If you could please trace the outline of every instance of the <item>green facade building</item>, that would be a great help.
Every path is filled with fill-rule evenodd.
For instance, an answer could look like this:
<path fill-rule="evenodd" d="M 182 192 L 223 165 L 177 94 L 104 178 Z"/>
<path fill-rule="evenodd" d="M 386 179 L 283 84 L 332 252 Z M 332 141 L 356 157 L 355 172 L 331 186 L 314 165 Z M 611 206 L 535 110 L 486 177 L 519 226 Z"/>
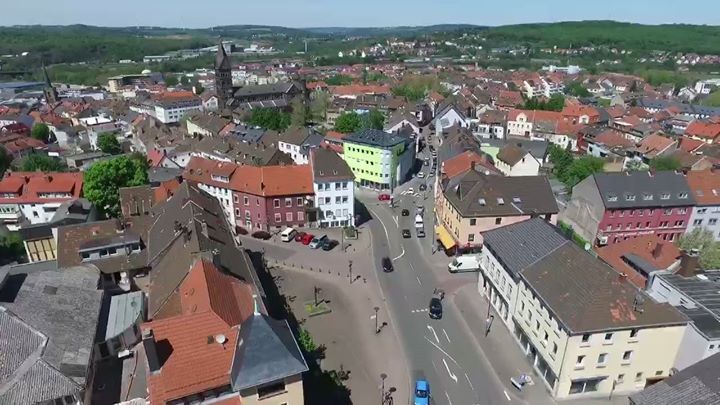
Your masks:
<path fill-rule="evenodd" d="M 414 140 L 397 134 L 384 132 L 379 130 L 367 129 L 348 135 L 344 139 L 344 158 L 354 174 L 358 185 L 382 190 L 392 190 L 408 179 L 415 160 L 415 153 Z"/>

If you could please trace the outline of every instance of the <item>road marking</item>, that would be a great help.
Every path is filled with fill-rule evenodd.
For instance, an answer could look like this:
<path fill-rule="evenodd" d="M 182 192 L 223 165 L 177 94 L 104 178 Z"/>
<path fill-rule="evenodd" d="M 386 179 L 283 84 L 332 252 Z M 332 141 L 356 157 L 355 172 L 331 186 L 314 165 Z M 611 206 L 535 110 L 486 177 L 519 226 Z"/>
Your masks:
<path fill-rule="evenodd" d="M 511 399 L 509 395 L 505 389 L 504 391 L 503 391 L 508 401 L 511 401 Z"/>
<path fill-rule="evenodd" d="M 465 376 L 468 383 L 473 391 L 475 390 L 473 384 L 472 384 L 470 379 L 467 373 L 465 373 Z"/>
<path fill-rule="evenodd" d="M 373 210 L 368 208 L 368 210 L 372 213 L 374 218 L 377 218 L 380 222 L 384 230 L 388 244 L 390 243 L 389 233 L 388 232 L 386 227 L 384 223 L 380 218 Z"/>
<path fill-rule="evenodd" d="M 451 402 L 450 397 L 448 393 L 446 392 L 445 391 L 446 398 L 447 396 L 448 404 L 448 405 L 452 405 L 452 400 Z"/>
<path fill-rule="evenodd" d="M 429 312 L 429 309 L 427 308 L 422 308 L 424 309 L 419 309 L 411 310 L 412 313 L 416 313 Z"/>
<path fill-rule="evenodd" d="M 371 315 L 370 318 L 372 320 L 376 318 L 376 315 Z"/>
<path fill-rule="evenodd" d="M 412 263 L 408 262 L 408 263 L 410 267 L 413 271 L 414 272 L 415 272 L 414 265 L 413 267 Z"/>
<path fill-rule="evenodd" d="M 401 253 L 401 254 L 396 257 L 391 260 L 394 261 L 395 261 L 399 259 L 404 256 L 405 252 L 404 246 L 403 249 Z"/>
<path fill-rule="evenodd" d="M 396 224 L 396 226 L 399 226 L 398 219 L 398 217 L 397 216 L 393 216 L 393 219 Z"/>
<path fill-rule="evenodd" d="M 437 343 L 439 343 L 439 339 L 438 336 L 435 331 L 433 327 L 429 325 L 427 325 L 427 328 L 432 332 L 435 339 Z"/>
<path fill-rule="evenodd" d="M 433 342 L 426 336 L 425 337 L 425 338 L 428 342 L 434 346 L 440 351 L 444 354 L 454 363 L 459 366 L 458 362 L 448 353 L 439 346 Z"/>
<path fill-rule="evenodd" d="M 443 327 L 443 332 L 449 344 L 450 342 L 451 344 L 451 341 L 445 329 Z"/>
<path fill-rule="evenodd" d="M 457 383 L 458 379 L 456 375 L 455 375 L 451 372 L 449 367 L 445 359 L 443 358 L 442 360 L 451 379 L 456 383 Z"/>
<path fill-rule="evenodd" d="M 423 285 L 422 284 L 418 276 L 416 276 L 416 278 L 418 282 L 419 285 Z"/>

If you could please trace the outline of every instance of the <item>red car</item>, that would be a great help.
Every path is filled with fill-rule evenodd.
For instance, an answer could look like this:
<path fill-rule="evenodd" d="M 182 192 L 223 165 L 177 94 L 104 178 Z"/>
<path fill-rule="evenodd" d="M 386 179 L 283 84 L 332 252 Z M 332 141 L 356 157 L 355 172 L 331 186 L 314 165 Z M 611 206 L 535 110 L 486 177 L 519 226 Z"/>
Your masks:
<path fill-rule="evenodd" d="M 294 239 L 296 243 L 297 242 L 301 242 L 306 234 L 305 232 L 297 232 Z"/>
<path fill-rule="evenodd" d="M 302 237 L 301 242 L 304 245 L 309 245 L 313 239 L 314 237 L 315 236 L 309 233 L 307 233 Z"/>
<path fill-rule="evenodd" d="M 391 195 L 387 194 L 381 194 L 378 196 L 378 200 L 381 201 L 389 201 L 391 199 Z"/>

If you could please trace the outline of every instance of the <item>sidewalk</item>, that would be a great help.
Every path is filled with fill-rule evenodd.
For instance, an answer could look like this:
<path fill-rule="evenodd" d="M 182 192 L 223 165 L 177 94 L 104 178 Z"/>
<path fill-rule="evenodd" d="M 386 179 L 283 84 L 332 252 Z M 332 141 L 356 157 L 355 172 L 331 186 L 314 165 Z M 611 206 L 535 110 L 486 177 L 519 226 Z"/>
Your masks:
<path fill-rule="evenodd" d="M 620 395 L 609 398 L 556 400 L 551 397 L 543 382 L 535 372 L 529 360 L 522 352 L 514 337 L 503 322 L 499 319 L 499 315 L 492 309 L 491 314 L 495 315 L 495 321 L 488 336 L 484 336 L 485 323 L 488 307 L 487 299 L 477 292 L 477 284 L 461 287 L 453 296 L 452 302 L 460 313 L 468 330 L 476 340 L 484 356 L 490 363 L 496 374 L 505 385 L 509 394 L 531 405 L 628 405 L 628 397 Z M 534 385 L 524 387 L 523 391 L 518 391 L 510 382 L 510 378 L 518 376 L 524 373 L 532 376 Z"/>

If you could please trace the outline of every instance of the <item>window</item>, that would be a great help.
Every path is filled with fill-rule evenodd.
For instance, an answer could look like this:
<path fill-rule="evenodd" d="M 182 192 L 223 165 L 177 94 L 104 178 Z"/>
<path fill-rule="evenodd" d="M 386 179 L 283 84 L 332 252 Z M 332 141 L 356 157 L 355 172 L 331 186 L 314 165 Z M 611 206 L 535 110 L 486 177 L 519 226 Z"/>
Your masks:
<path fill-rule="evenodd" d="M 659 370 L 655 372 L 655 376 L 661 376 L 663 373 L 663 371 L 661 370 Z"/>
<path fill-rule="evenodd" d="M 630 332 L 630 338 L 637 338 L 639 331 L 638 329 L 632 329 Z"/>
<path fill-rule="evenodd" d="M 553 348 L 552 352 L 553 354 L 557 354 L 558 348 L 557 343 L 553 343 Z"/>
<path fill-rule="evenodd" d="M 293 220 L 293 213 L 291 212 L 287 212 L 286 215 L 286 221 L 288 222 L 292 222 Z"/>
<path fill-rule="evenodd" d="M 292 207 L 292 199 L 290 198 L 286 198 L 285 201 L 285 206 L 288 207 Z"/>
<path fill-rule="evenodd" d="M 701 219 L 696 219 L 693 221 L 693 225 L 696 226 L 697 226 L 701 225 L 703 220 Z"/>
<path fill-rule="evenodd" d="M 343 196 L 342 199 L 342 203 L 348 203 L 349 199 L 348 196 Z"/>
<path fill-rule="evenodd" d="M 249 206 L 249 198 L 246 196 L 243 197 L 243 202 L 245 206 Z"/>
<path fill-rule="evenodd" d="M 664 211 L 664 215 L 671 215 L 672 213 L 672 209 L 665 209 Z"/>
<path fill-rule="evenodd" d="M 709 348 L 709 350 L 713 350 L 715 347 L 715 345 L 710 345 Z"/>
<path fill-rule="evenodd" d="M 540 328 L 540 324 L 539 320 L 536 320 L 536 324 L 535 326 L 536 330 L 539 330 Z"/>
<path fill-rule="evenodd" d="M 608 195 L 607 200 L 611 202 L 613 202 L 617 201 L 617 196 L 615 195 Z"/>
<path fill-rule="evenodd" d="M 624 381 L 624 376 L 626 375 L 622 374 L 619 374 L 616 380 L 616 381 L 618 384 L 622 384 Z"/>
<path fill-rule="evenodd" d="M 258 198 L 256 198 L 256 206 L 260 206 L 260 199 Z"/>
<path fill-rule="evenodd" d="M 688 195 L 687 193 L 683 192 L 681 193 L 679 193 L 678 196 L 679 199 L 687 199 Z"/>
<path fill-rule="evenodd" d="M 274 217 L 275 222 L 281 222 L 281 215 L 280 213 L 276 213 L 275 212 Z"/>
<path fill-rule="evenodd" d="M 604 337 L 604 342 L 602 343 L 612 343 L 613 335 L 613 333 L 606 333 Z"/>
<path fill-rule="evenodd" d="M 346 190 L 348 186 L 348 182 L 343 182 L 342 185 L 342 189 L 345 190 Z"/>
<path fill-rule="evenodd" d="M 623 363 L 627 362 L 628 363 L 630 362 L 632 355 L 632 351 L 625 351 L 623 354 L 622 361 L 623 359 Z"/>
<path fill-rule="evenodd" d="M 717 218 L 710 218 L 708 222 L 708 225 L 713 226 L 717 224 Z"/>
<path fill-rule="evenodd" d="M 543 340 L 543 344 L 547 344 L 547 342 L 549 338 L 549 336 L 548 332 L 545 332 L 544 335 Z"/>
<path fill-rule="evenodd" d="M 341 202 L 341 198 L 340 196 L 336 196 L 335 198 L 335 202 L 336 204 L 340 204 Z"/>
<path fill-rule="evenodd" d="M 280 201 L 279 199 L 275 199 L 274 198 L 273 203 L 274 208 L 279 208 L 280 206 Z"/>
<path fill-rule="evenodd" d="M 299 207 L 303 206 L 303 198 L 301 197 L 297 197 L 296 201 L 296 205 Z"/>
<path fill-rule="evenodd" d="M 585 355 L 581 355 L 577 357 L 576 362 L 576 367 L 580 367 L 584 366 L 584 363 Z"/>
<path fill-rule="evenodd" d="M 597 362 L 599 367 L 600 366 L 605 365 L 607 360 L 607 353 L 602 353 L 600 354 L 599 354 Z"/>
<path fill-rule="evenodd" d="M 279 382 L 257 387 L 258 399 L 263 399 L 286 392 L 284 380 Z"/>
<path fill-rule="evenodd" d="M 474 234 L 469 234 L 468 237 L 468 242 L 474 242 Z"/>
<path fill-rule="evenodd" d="M 474 226 L 476 225 L 476 221 L 478 220 L 475 219 L 470 219 L 470 226 Z"/>
<path fill-rule="evenodd" d="M 500 225 L 502 221 L 502 218 L 496 218 L 495 220 L 495 224 L 498 225 Z"/>
<path fill-rule="evenodd" d="M 663 200 L 668 200 L 670 198 L 670 194 L 668 193 L 665 193 L 661 194 L 660 198 Z"/>
<path fill-rule="evenodd" d="M 635 380 L 636 382 L 640 382 L 642 380 L 643 374 L 642 372 L 637 372 L 635 376 Z"/>

